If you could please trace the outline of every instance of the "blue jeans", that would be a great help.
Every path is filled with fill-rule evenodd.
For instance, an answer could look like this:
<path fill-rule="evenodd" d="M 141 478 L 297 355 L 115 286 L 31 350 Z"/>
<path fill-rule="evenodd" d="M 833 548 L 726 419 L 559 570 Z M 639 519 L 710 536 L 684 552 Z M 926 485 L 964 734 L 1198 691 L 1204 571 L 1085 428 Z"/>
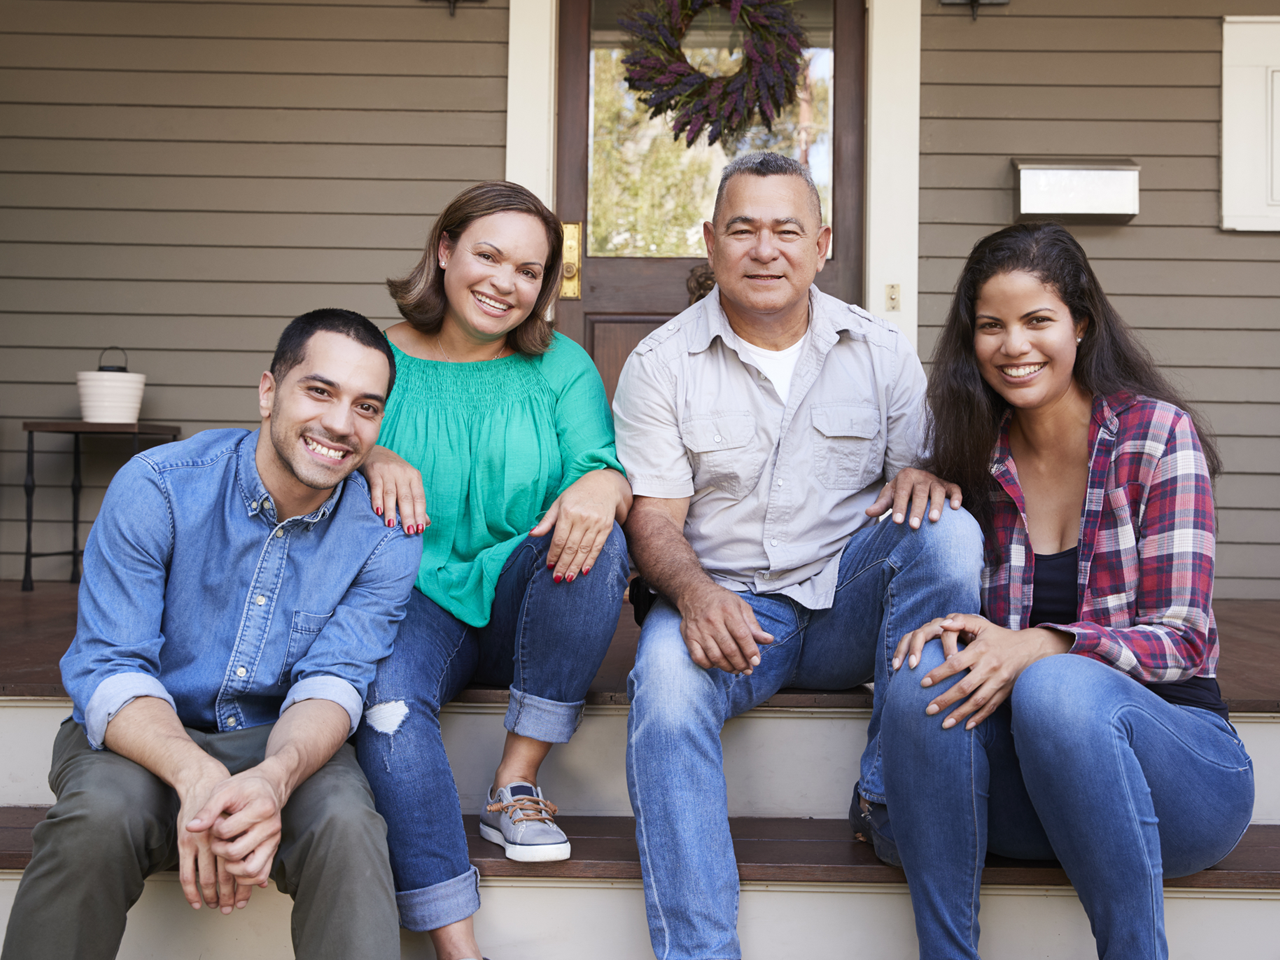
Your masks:
<path fill-rule="evenodd" d="M 1009 700 L 973 731 L 940 728 L 946 712 L 929 718 L 924 711 L 930 701 L 963 677 L 963 673 L 931 688 L 920 688 L 919 679 L 943 661 L 940 642 L 932 641 L 914 671 L 904 668 L 875 695 L 883 704 L 884 777 L 893 836 L 910 885 L 921 958 L 978 958 L 979 887 L 986 852 L 1024 859 L 1058 859 L 1080 896 L 1102 958 L 1165 958 L 1162 878 L 1184 876 L 1211 866 L 1231 851 L 1249 824 L 1253 804 L 1253 765 L 1232 726 L 1212 711 L 1170 704 L 1118 670 L 1085 656 L 1063 654 L 1033 663 L 1017 680 Z"/>
<path fill-rule="evenodd" d="M 977 610 L 982 537 L 976 524 L 966 512 L 946 509 L 937 524 L 926 521 L 918 531 L 886 521 L 856 532 L 841 554 L 835 601 L 830 609 L 810 610 L 782 595 L 740 594 L 775 641 L 761 648 L 761 662 L 748 677 L 698 667 L 691 661 L 680 632 L 680 614 L 667 602 L 656 603 L 645 622 L 629 687 L 631 705 L 628 724 L 627 779 L 636 825 L 652 945 L 659 960 L 730 960 L 741 956 L 737 935 L 738 877 L 729 827 L 720 732 L 725 721 L 754 707 L 785 686 L 841 690 L 888 674 L 888 637 L 896 638 L 933 616 Z M 879 718 L 874 711 L 860 775 L 873 796 L 880 793 Z"/>
<path fill-rule="evenodd" d="M 401 925 L 415 931 L 432 930 L 471 916 L 479 907 L 478 872 L 470 865 L 459 799 L 441 736 L 439 709 L 471 682 L 511 686 L 505 728 L 522 736 L 553 743 L 567 742 L 578 726 L 588 690 L 615 633 L 628 572 L 625 539 L 616 524 L 589 575 L 555 585 L 546 560 L 552 535 L 527 538 L 506 563 L 498 580 L 490 623 L 479 629 L 463 623 L 414 589 L 392 653 L 378 664 L 376 676 L 369 689 L 365 716 L 356 734 L 359 760 L 373 789 L 377 810 L 385 818 Z"/>

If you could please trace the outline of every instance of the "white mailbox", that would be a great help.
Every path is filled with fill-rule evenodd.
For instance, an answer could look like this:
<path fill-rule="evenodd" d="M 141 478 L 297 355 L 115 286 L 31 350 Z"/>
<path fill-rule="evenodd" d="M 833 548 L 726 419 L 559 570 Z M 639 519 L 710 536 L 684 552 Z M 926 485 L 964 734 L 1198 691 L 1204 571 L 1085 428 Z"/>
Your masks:
<path fill-rule="evenodd" d="M 1066 222 L 1127 223 L 1139 213 L 1139 183 L 1140 165 L 1130 159 L 1082 158 L 1013 158 L 1011 162 L 1015 170 L 1015 218 L 1020 221 L 1050 218 Z"/>

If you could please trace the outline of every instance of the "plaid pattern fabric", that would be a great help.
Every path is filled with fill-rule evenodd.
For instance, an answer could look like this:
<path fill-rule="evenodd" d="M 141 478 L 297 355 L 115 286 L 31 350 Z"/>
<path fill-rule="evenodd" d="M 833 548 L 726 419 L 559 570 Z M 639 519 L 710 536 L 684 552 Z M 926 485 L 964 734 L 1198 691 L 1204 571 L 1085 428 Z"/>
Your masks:
<path fill-rule="evenodd" d="M 1078 584 L 1080 603 L 1076 624 L 1044 624 L 1074 634 L 1073 653 L 1090 656 L 1148 683 L 1181 681 L 1194 676 L 1214 677 L 1219 650 L 1216 626 L 1211 608 L 1215 543 L 1214 501 L 1207 467 L 1190 417 L 1175 406 L 1148 398 L 1122 395 L 1095 398 L 1090 433 L 1091 461 L 1079 543 Z M 987 531 L 987 556 L 983 574 L 983 607 L 989 620 L 1017 630 L 1026 627 L 1032 604 L 1034 554 L 1028 537 L 1024 500 L 1008 444 L 1009 419 L 1005 418 L 990 469 L 1000 488 L 994 505 L 993 529 Z"/>

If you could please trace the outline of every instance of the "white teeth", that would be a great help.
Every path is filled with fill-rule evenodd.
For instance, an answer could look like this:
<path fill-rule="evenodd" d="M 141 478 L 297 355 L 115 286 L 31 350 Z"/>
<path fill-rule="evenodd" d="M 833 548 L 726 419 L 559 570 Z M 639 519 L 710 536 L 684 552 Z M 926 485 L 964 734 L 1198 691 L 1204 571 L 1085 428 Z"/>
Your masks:
<path fill-rule="evenodd" d="M 1044 367 L 1043 363 L 1018 366 L 1006 366 L 1001 369 L 1007 376 L 1014 378 L 1019 378 L 1028 376 Z"/>
<path fill-rule="evenodd" d="M 341 460 L 345 457 L 346 453 L 331 449 L 318 443 L 308 438 L 304 438 L 306 443 L 311 450 L 331 459 Z"/>
<path fill-rule="evenodd" d="M 510 309 L 510 305 L 501 302 L 488 297 L 482 294 L 476 293 L 476 298 L 485 304 L 499 310 L 505 311 Z"/>

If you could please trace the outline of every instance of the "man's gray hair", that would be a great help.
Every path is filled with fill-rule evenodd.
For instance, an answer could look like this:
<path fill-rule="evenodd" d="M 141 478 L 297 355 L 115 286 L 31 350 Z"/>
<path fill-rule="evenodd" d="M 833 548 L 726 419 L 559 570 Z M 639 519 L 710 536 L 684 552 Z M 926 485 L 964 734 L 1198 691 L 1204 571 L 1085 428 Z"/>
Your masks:
<path fill-rule="evenodd" d="M 800 178 L 807 186 L 811 196 L 813 211 L 820 227 L 823 221 L 820 196 L 809 169 L 798 161 L 777 153 L 762 151 L 742 155 L 734 159 L 724 168 L 717 191 L 713 213 L 713 223 L 718 223 L 723 199 L 729 181 L 737 175 L 751 175 L 760 177 L 777 176 L 792 176 Z"/>

